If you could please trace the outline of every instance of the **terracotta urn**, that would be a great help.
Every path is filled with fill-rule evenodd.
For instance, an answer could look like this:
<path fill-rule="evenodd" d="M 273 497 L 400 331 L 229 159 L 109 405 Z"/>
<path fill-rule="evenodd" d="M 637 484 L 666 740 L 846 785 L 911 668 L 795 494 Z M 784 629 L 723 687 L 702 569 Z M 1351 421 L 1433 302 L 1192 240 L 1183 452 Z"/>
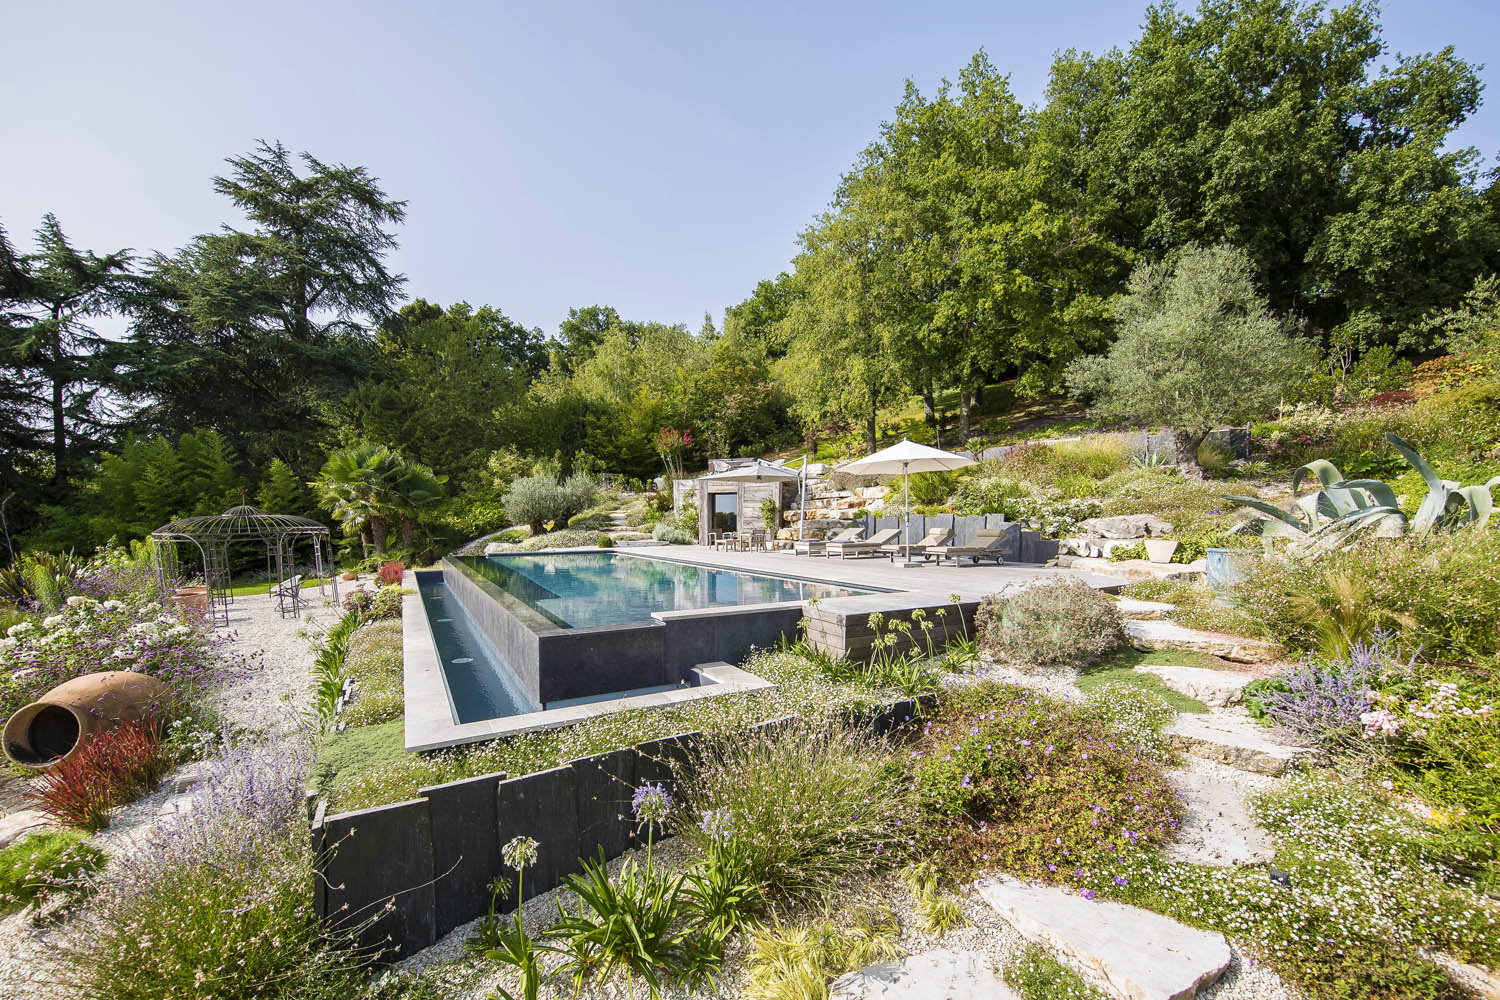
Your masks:
<path fill-rule="evenodd" d="M 45 769 L 74 757 L 87 736 L 111 729 L 125 721 L 139 721 L 157 714 L 171 696 L 166 686 L 156 678 L 132 671 L 107 671 L 79 676 L 56 686 L 42 697 L 18 710 L 7 722 L 3 731 L 4 750 L 11 760 L 25 767 Z"/>

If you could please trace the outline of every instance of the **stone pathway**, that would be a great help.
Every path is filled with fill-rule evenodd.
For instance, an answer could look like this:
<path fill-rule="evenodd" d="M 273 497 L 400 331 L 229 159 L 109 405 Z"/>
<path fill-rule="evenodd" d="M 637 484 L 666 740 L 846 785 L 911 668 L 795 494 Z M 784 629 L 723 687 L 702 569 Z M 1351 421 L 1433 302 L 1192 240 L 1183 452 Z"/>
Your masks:
<path fill-rule="evenodd" d="M 1127 619 L 1146 620 L 1161 620 L 1169 618 L 1172 612 L 1177 609 L 1174 605 L 1164 602 L 1137 599 L 1126 597 L 1118 597 L 1116 601 L 1117 607 L 1123 617 Z"/>
<path fill-rule="evenodd" d="M 1224 867 L 1269 862 L 1274 854 L 1274 846 L 1268 834 L 1254 821 L 1249 808 L 1249 797 L 1274 785 L 1276 779 L 1190 756 L 1183 768 L 1168 772 L 1168 779 L 1181 797 L 1187 813 L 1174 841 L 1165 848 L 1166 855 L 1175 860 L 1198 864 Z"/>
<path fill-rule="evenodd" d="M 1281 658 L 1285 651 L 1274 643 L 1227 634 L 1188 628 L 1168 620 L 1127 619 L 1124 624 L 1128 642 L 1137 649 L 1145 651 L 1172 649 L 1194 650 L 1237 662 L 1254 663 L 1270 662 Z"/>
<path fill-rule="evenodd" d="M 1012 926 L 1028 939 L 1048 947 L 1074 964 L 1098 975 L 1118 997 L 1128 1000 L 1191 1000 L 1201 989 L 1215 982 L 1230 966 L 1234 955 L 1222 935 L 1186 926 L 1154 912 L 1116 902 L 1089 900 L 1072 890 L 1031 884 L 1005 876 L 980 880 L 976 891 Z"/>
<path fill-rule="evenodd" d="M 1197 667 L 1170 665 L 1142 664 L 1133 668 L 1138 672 L 1151 674 L 1159 678 L 1169 688 L 1214 708 L 1238 704 L 1242 701 L 1244 685 L 1255 679 L 1256 675 L 1244 672 Z"/>
<path fill-rule="evenodd" d="M 1206 714 L 1180 714 L 1164 733 L 1173 746 L 1188 754 L 1250 772 L 1273 776 L 1283 774 L 1295 762 L 1310 755 L 1308 748 L 1282 742 L 1276 738 L 1276 731 L 1258 725 L 1241 710 L 1217 710 Z"/>

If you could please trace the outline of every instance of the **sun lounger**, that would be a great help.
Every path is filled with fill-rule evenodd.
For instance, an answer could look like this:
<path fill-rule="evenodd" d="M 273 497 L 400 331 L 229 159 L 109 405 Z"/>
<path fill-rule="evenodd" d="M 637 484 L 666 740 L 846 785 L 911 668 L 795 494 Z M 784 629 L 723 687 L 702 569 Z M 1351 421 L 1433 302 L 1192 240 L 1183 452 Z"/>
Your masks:
<path fill-rule="evenodd" d="M 923 556 L 935 556 L 940 564 L 948 558 L 956 563 L 961 559 L 968 558 L 973 560 L 976 564 L 982 560 L 993 560 L 997 566 L 1004 561 L 1000 550 L 1005 541 L 1006 535 L 1005 530 L 993 529 L 982 529 L 977 532 L 974 544 L 958 546 L 934 546 L 925 551 Z"/>
<path fill-rule="evenodd" d="M 942 527 L 928 532 L 921 540 L 912 544 L 909 551 L 912 556 L 923 555 L 925 560 L 927 550 L 933 547 L 945 545 L 952 536 L 952 529 L 948 527 Z M 893 562 L 897 556 L 904 555 L 907 551 L 907 547 L 898 542 L 880 547 L 881 554 L 889 554 Z"/>
<path fill-rule="evenodd" d="M 843 530 L 831 539 L 800 539 L 795 541 L 793 548 L 793 554 L 826 555 L 826 546 L 831 543 L 840 543 L 856 541 L 863 535 L 863 527 L 852 527 Z"/>
<path fill-rule="evenodd" d="M 892 528 L 877 532 L 868 539 L 862 540 L 838 542 L 828 542 L 825 555 L 839 554 L 841 559 L 847 558 L 851 555 L 857 557 L 867 554 L 878 554 L 883 546 L 890 544 L 899 535 L 899 529 Z"/>

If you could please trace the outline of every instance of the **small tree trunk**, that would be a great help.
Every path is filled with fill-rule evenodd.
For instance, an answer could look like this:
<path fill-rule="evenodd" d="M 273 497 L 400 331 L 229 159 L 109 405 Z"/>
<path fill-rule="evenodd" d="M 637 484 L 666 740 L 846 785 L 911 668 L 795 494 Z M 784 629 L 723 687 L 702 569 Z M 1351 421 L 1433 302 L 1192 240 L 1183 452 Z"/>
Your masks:
<path fill-rule="evenodd" d="M 930 381 L 924 387 L 921 394 L 923 403 L 924 415 L 924 421 L 930 426 L 936 426 L 935 392 Z"/>
<path fill-rule="evenodd" d="M 960 445 L 967 440 L 970 435 L 971 399 L 970 392 L 967 387 L 962 387 L 959 394 L 959 423 L 957 437 Z"/>
<path fill-rule="evenodd" d="M 414 548 L 414 535 L 416 523 L 414 518 L 407 516 L 403 516 L 401 522 L 402 543 L 404 548 L 409 550 Z"/>
<path fill-rule="evenodd" d="M 1179 473 L 1189 478 L 1202 479 L 1204 475 L 1202 467 L 1198 464 L 1197 451 L 1209 432 L 1204 429 L 1195 429 L 1173 428 L 1175 460 Z"/>
<path fill-rule="evenodd" d="M 866 425 L 866 435 L 867 451 L 873 453 L 877 448 L 877 408 L 873 403 L 868 413 Z"/>
<path fill-rule="evenodd" d="M 386 517 L 382 515 L 373 515 L 369 518 L 368 527 L 371 534 L 376 555 L 381 556 L 385 555 L 387 550 L 387 539 L 388 531 Z"/>

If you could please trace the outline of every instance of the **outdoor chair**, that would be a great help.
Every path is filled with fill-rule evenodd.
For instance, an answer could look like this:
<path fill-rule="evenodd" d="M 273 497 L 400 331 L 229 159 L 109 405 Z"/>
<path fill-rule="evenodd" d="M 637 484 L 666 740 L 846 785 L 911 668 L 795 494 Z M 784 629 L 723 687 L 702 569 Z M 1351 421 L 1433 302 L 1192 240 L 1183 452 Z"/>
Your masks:
<path fill-rule="evenodd" d="M 831 543 L 839 543 L 856 541 L 863 536 L 863 528 L 856 526 L 845 529 L 830 539 L 811 538 L 807 539 L 799 539 L 794 542 L 793 549 L 794 554 L 826 555 L 826 546 Z"/>
<path fill-rule="evenodd" d="M 825 556 L 830 556 L 836 552 L 843 560 L 851 555 L 858 557 L 867 554 L 879 554 L 882 547 L 891 543 L 899 534 L 899 529 L 893 528 L 879 531 L 867 539 L 861 540 L 838 542 L 830 541 L 825 550 Z"/>
<path fill-rule="evenodd" d="M 741 536 L 741 547 L 743 551 L 757 551 L 765 549 L 766 545 L 766 532 L 761 529 L 752 529 L 748 536 Z"/>
<path fill-rule="evenodd" d="M 952 527 L 941 527 L 928 532 L 921 540 L 912 544 L 909 549 L 911 556 L 922 555 L 925 562 L 929 557 L 928 550 L 934 547 L 946 545 L 952 535 Z M 888 554 L 893 562 L 897 556 L 903 556 L 908 550 L 906 546 L 898 542 L 883 546 L 879 549 L 881 554 Z"/>
<path fill-rule="evenodd" d="M 993 560 L 997 566 L 1004 562 L 1001 549 L 1006 539 L 1006 531 L 999 529 L 982 529 L 977 532 L 974 543 L 967 545 L 931 546 L 923 556 L 935 556 L 940 565 L 945 560 L 951 559 L 956 563 L 960 560 L 966 558 L 972 559 L 976 565 L 982 560 Z"/>
<path fill-rule="evenodd" d="M 277 600 L 280 613 L 283 618 L 290 616 L 295 617 L 300 617 L 300 611 L 306 602 L 301 593 L 303 576 L 295 575 L 275 585 L 271 591 L 273 598 Z"/>

